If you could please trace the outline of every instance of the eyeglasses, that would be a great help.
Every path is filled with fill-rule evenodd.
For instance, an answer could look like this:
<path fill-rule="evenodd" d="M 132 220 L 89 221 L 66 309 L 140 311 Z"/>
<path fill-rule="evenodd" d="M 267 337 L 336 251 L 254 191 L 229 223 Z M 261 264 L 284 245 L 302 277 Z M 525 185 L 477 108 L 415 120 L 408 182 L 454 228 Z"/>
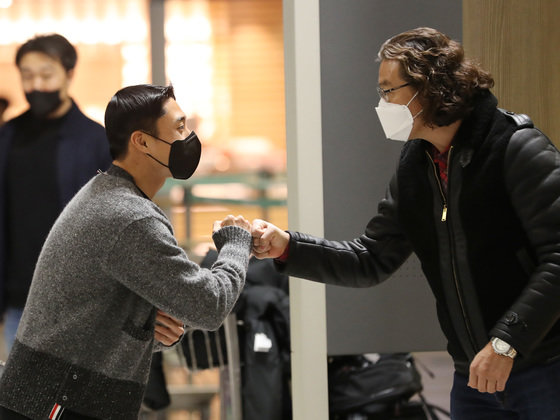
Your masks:
<path fill-rule="evenodd" d="M 386 89 L 382 89 L 381 87 L 377 87 L 377 91 L 380 97 L 386 101 L 388 100 L 388 94 L 392 92 L 402 88 L 410 85 L 410 83 L 406 83 L 397 87 Z"/>

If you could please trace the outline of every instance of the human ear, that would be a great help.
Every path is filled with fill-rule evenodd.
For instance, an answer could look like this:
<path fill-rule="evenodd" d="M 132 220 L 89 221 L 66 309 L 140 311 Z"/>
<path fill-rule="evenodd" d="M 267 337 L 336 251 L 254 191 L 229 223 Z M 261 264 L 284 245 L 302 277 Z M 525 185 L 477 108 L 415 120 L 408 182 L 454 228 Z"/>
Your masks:
<path fill-rule="evenodd" d="M 74 69 L 67 70 L 66 75 L 69 83 L 70 82 L 73 80 L 74 74 L 75 74 Z"/>
<path fill-rule="evenodd" d="M 138 130 L 137 130 L 131 134 L 130 139 L 130 145 L 138 150 L 143 153 L 147 152 L 147 146 L 146 137 L 147 137 L 142 131 Z"/>

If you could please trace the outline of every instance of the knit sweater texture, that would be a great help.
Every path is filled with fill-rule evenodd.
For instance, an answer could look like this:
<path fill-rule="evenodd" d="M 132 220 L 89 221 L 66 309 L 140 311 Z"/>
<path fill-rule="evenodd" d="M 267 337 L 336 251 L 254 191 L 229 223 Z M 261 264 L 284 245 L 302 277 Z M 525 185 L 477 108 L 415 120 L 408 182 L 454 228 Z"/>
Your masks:
<path fill-rule="evenodd" d="M 174 238 L 171 224 L 163 212 L 136 187 L 131 176 L 120 168 L 113 166 L 106 172 L 98 175 L 82 188 L 66 207 L 51 230 L 39 258 L 22 320 L 0 384 L 0 405 L 34 419 L 46 419 L 56 403 L 78 413 L 102 419 L 136 419 L 148 378 L 151 355 L 155 348 L 154 333 L 156 311 L 160 309 L 177 318 L 190 327 L 201 329 L 217 329 L 231 310 L 243 288 L 251 247 L 251 236 L 246 230 L 233 226 L 224 227 L 213 235 L 220 256 L 210 269 L 203 269 L 190 260 Z"/>

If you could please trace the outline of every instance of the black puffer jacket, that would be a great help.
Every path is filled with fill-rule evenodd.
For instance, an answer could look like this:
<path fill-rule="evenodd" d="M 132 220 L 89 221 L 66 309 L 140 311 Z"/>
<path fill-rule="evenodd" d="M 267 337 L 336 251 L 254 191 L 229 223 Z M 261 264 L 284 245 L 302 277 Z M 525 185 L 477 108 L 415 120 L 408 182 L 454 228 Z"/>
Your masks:
<path fill-rule="evenodd" d="M 291 231 L 289 260 L 280 269 L 291 275 L 331 284 L 355 287 L 367 287 L 385 280 L 414 252 L 418 255 L 425 275 L 436 298 L 438 317 L 457 370 L 466 374 L 471 360 L 494 335 L 503 339 L 520 352 L 514 363 L 514 371 L 560 356 L 560 153 L 540 131 L 534 128 L 529 118 L 499 110 L 494 96 L 484 91 L 470 117 L 464 120 L 453 142 L 449 157 L 447 197 L 442 193 L 436 167 L 428 151 L 429 144 L 422 140 L 410 140 L 403 147 L 398 168 L 384 199 L 379 203 L 379 212 L 369 223 L 364 234 L 355 240 L 342 242 L 330 241 Z"/>

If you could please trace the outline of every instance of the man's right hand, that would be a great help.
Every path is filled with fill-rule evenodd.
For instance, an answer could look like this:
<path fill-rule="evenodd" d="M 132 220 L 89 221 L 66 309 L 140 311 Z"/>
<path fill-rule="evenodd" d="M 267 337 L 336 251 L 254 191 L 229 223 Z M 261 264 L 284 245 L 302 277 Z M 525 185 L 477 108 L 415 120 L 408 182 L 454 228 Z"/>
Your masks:
<path fill-rule="evenodd" d="M 290 235 L 272 224 L 260 219 L 254 219 L 252 226 L 253 248 L 252 252 L 258 259 L 271 258 L 277 258 L 283 254 L 290 240 Z"/>
<path fill-rule="evenodd" d="M 237 216 L 229 215 L 221 221 L 219 220 L 214 222 L 213 227 L 213 233 L 217 232 L 217 231 L 226 226 L 237 226 L 242 228 L 250 232 L 251 232 L 251 223 L 241 215 Z"/>

